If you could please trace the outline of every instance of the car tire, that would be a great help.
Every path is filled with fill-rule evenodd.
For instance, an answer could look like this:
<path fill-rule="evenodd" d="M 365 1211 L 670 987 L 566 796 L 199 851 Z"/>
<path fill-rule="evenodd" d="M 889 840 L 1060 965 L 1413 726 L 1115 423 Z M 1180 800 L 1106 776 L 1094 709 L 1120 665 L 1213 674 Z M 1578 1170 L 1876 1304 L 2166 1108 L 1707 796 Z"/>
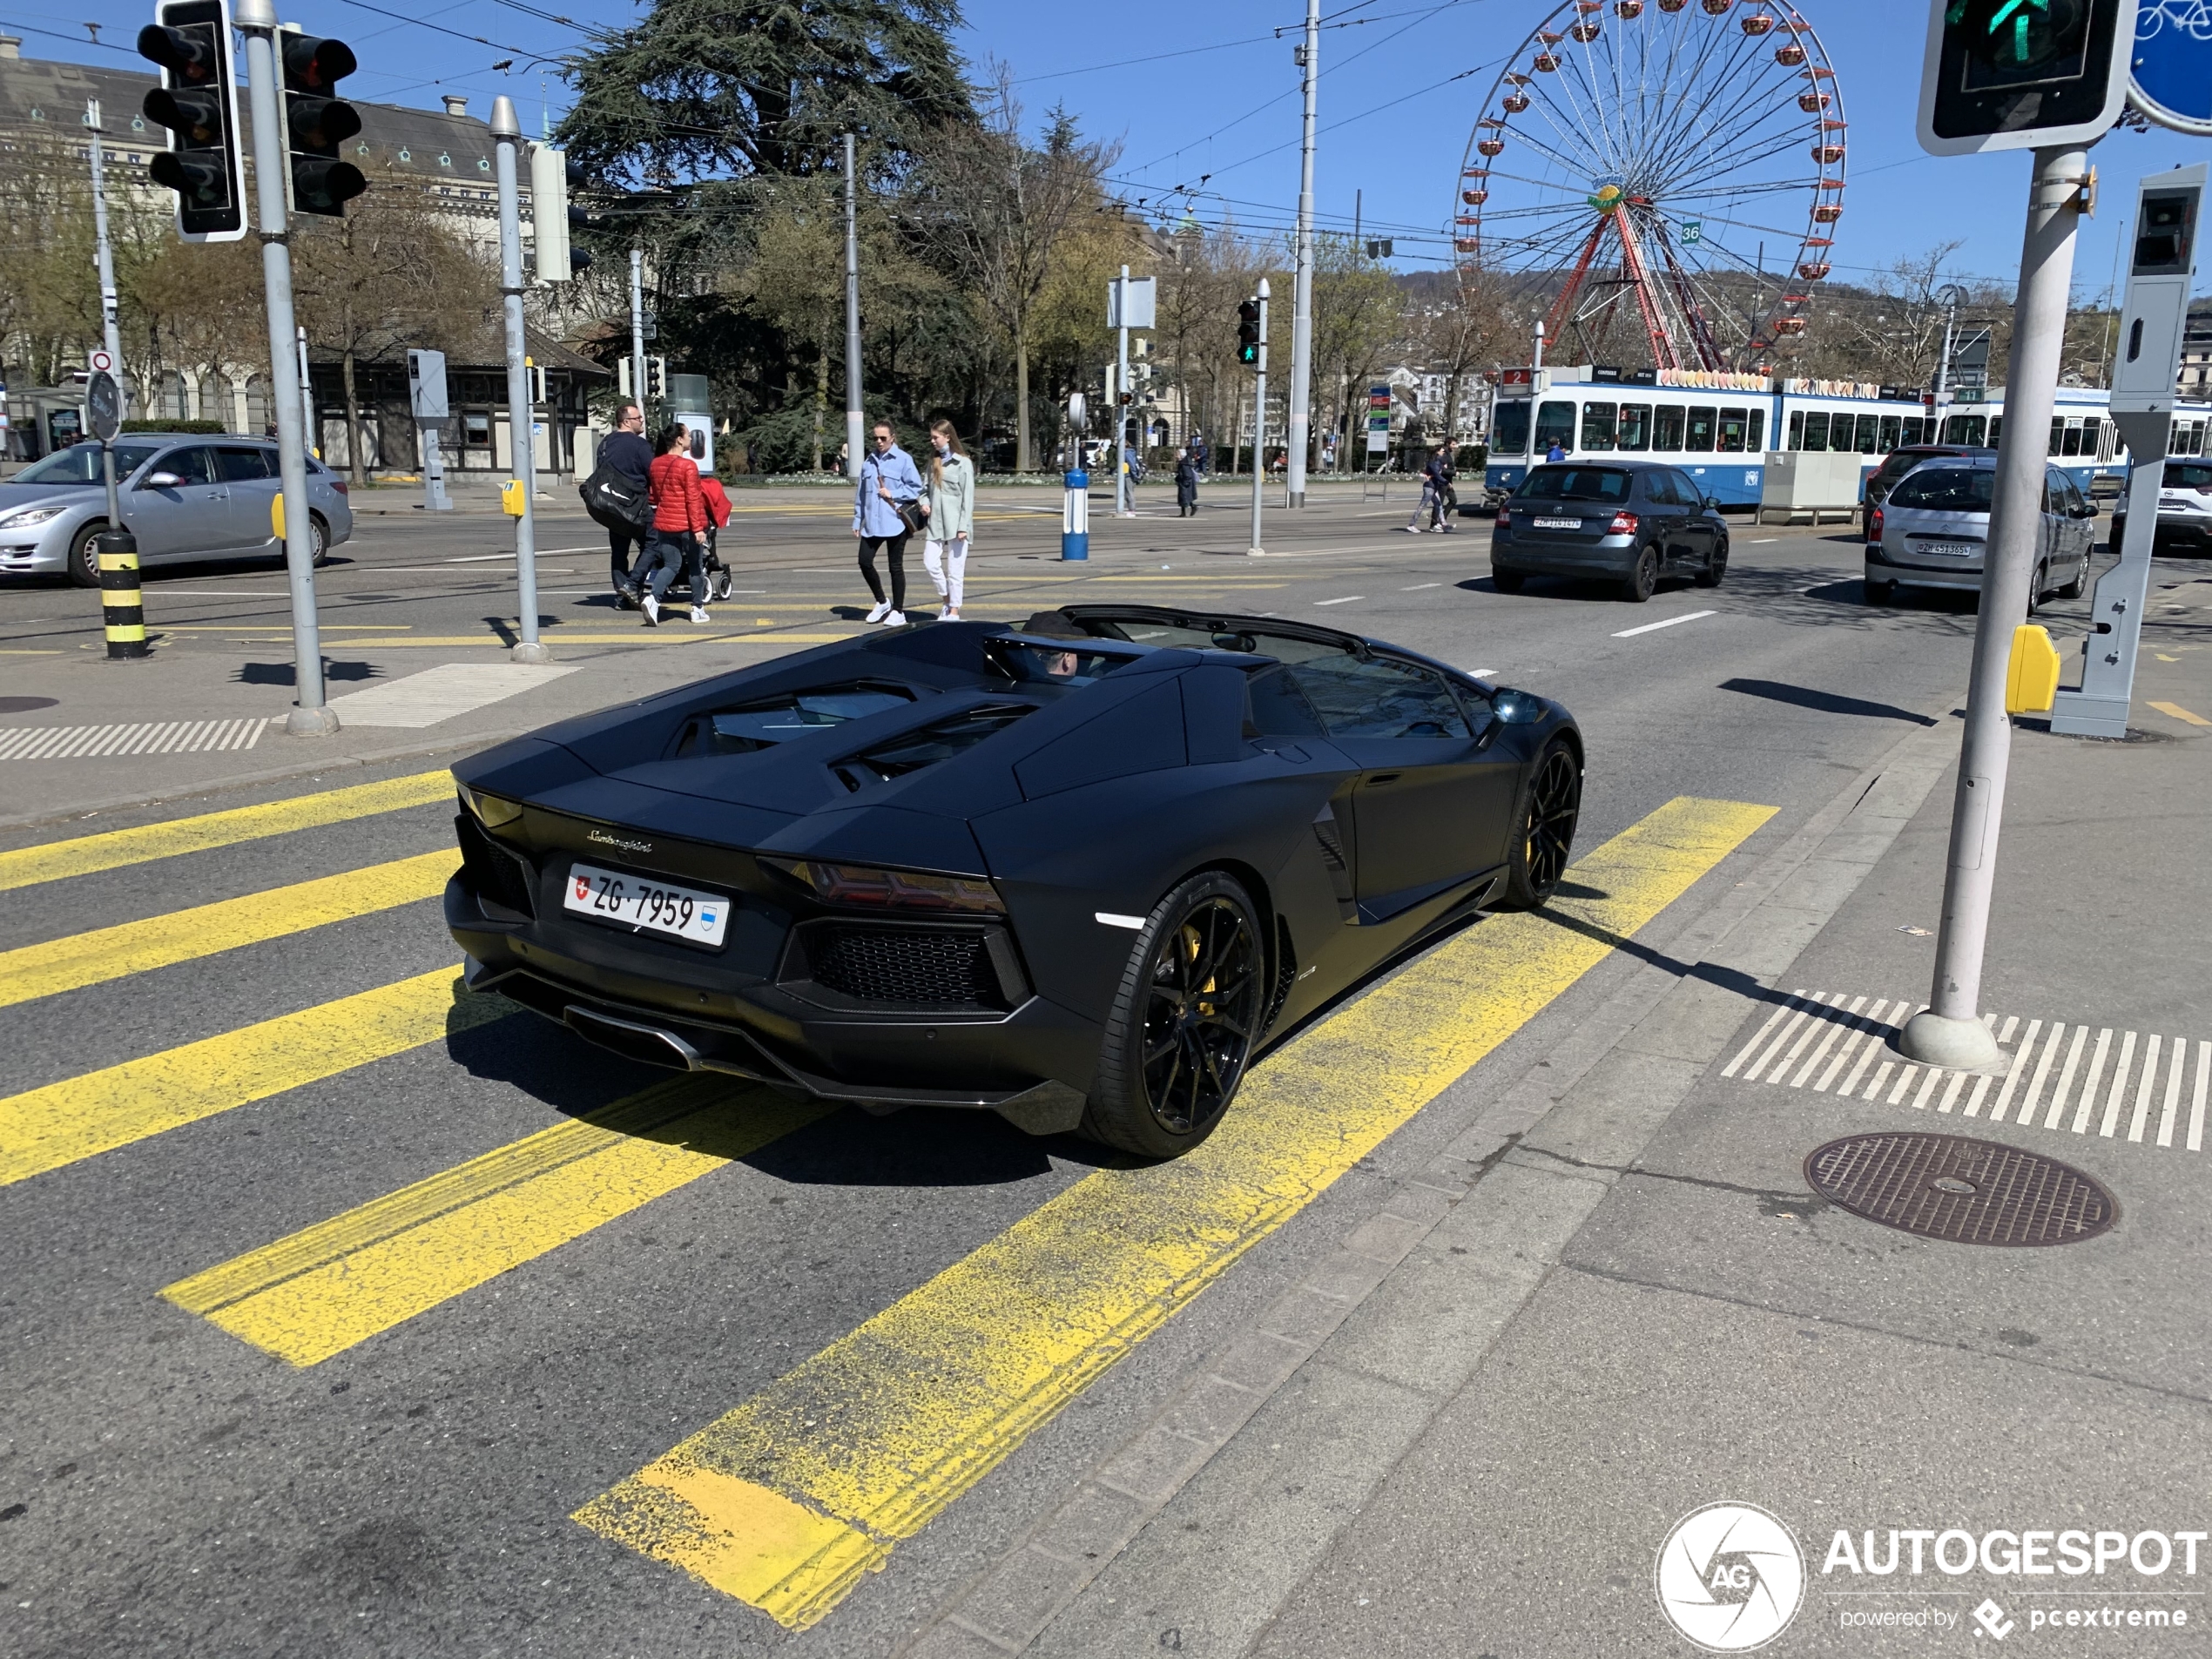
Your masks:
<path fill-rule="evenodd" d="M 1631 573 L 1621 583 L 1622 597 L 1630 603 L 1645 604 L 1652 596 L 1658 583 L 1660 563 L 1658 550 L 1655 545 L 1648 544 L 1640 550 Z"/>
<path fill-rule="evenodd" d="M 94 589 L 100 587 L 100 576 L 94 541 L 108 529 L 105 520 L 94 520 L 83 526 L 71 540 L 66 558 L 66 576 L 75 587 Z"/>
<path fill-rule="evenodd" d="M 1234 1096 L 1259 1034 L 1266 998 L 1266 960 L 1258 910 L 1242 884 L 1215 870 L 1183 880 L 1154 907 L 1136 940 L 1106 1022 L 1098 1065 L 1079 1130 L 1085 1137 L 1147 1158 L 1172 1158 L 1201 1143 L 1219 1123 Z"/>
<path fill-rule="evenodd" d="M 1516 803 L 1514 837 L 1508 853 L 1507 878 L 1495 907 L 1521 910 L 1540 908 L 1556 890 L 1571 853 L 1581 791 L 1581 770 L 1571 744 L 1557 736 L 1548 743 L 1527 774 Z"/>
<path fill-rule="evenodd" d="M 1491 577 L 1494 590 L 1501 593 L 1514 594 L 1521 592 L 1524 588 L 1526 577 L 1523 572 L 1497 570 L 1494 568 Z"/>
<path fill-rule="evenodd" d="M 1863 581 L 1863 602 L 1871 605 L 1887 605 L 1893 602 L 1898 584 L 1892 582 L 1867 579 Z"/>
<path fill-rule="evenodd" d="M 2056 591 L 2059 597 L 2069 600 L 2078 599 L 2081 597 L 2086 589 L 2088 569 L 2088 560 L 2086 555 L 2079 565 L 2073 579 Z"/>
<path fill-rule="evenodd" d="M 1696 574 L 1693 579 L 1696 585 L 1702 588 L 1711 589 L 1721 585 L 1725 577 L 1729 556 L 1729 550 L 1725 536 L 1718 539 L 1703 569 Z"/>
<path fill-rule="evenodd" d="M 330 535 L 327 524 L 320 516 L 311 514 L 310 518 L 313 552 L 312 563 L 314 568 L 323 568 L 330 563 Z"/>

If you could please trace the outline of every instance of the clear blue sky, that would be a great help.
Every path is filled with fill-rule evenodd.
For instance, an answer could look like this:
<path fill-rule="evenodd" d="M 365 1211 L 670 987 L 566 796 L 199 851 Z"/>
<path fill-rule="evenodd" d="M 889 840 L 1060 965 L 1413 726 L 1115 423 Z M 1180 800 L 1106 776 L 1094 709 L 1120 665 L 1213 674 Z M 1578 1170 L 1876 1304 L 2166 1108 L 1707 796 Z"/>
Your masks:
<path fill-rule="evenodd" d="M 1149 199 L 1209 174 L 1199 211 L 1209 219 L 1225 206 L 1254 230 L 1289 223 L 1298 192 L 1298 78 L 1290 53 L 1304 14 L 1298 0 L 1124 0 L 1105 8 L 1019 0 L 968 0 L 961 47 L 979 68 L 990 57 L 1011 64 L 1032 125 L 1054 102 L 1065 103 L 1088 132 L 1123 144 L 1120 177 L 1130 196 Z M 1460 158 L 1493 72 L 1548 10 L 1526 0 L 1325 0 L 1324 13 L 1343 24 L 1323 33 L 1317 199 L 1324 226 L 1350 229 L 1358 190 L 1371 233 L 1436 233 L 1449 212 Z M 2010 282 L 2016 269 L 2029 163 L 2024 154 L 1938 159 L 1921 154 L 1912 132 L 1925 9 L 1907 0 L 1810 0 L 1804 9 L 1835 63 L 1850 125 L 1850 190 L 1834 254 L 1838 278 L 1850 281 L 1944 239 L 1964 239 L 1952 273 Z M 619 0 L 545 0 L 523 10 L 509 0 L 420 5 L 401 0 L 295 0 L 287 17 L 352 43 L 365 67 L 349 87 L 363 97 L 434 107 L 441 91 L 466 93 L 478 114 L 502 90 L 516 98 L 528 131 L 536 130 L 542 95 L 559 115 L 561 84 L 535 57 L 573 50 L 580 35 L 541 14 L 616 25 L 639 13 Z M 2156 130 L 2113 134 L 2091 152 L 2107 183 L 2106 202 L 2085 228 L 2076 262 L 2077 295 L 2093 297 L 2110 281 L 2117 233 L 2141 173 L 2212 157 L 2212 144 Z M 24 37 L 27 54 L 122 64 L 151 5 L 85 0 L 78 7 L 122 52 L 97 49 L 38 5 L 0 0 L 0 24 Z"/>

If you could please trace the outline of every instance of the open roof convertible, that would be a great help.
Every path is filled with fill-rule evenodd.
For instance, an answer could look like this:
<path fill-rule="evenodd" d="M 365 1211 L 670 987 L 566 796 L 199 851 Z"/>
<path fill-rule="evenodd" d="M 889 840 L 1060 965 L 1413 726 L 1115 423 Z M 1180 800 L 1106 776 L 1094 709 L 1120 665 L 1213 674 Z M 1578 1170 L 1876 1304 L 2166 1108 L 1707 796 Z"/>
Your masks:
<path fill-rule="evenodd" d="M 1140 606 L 1070 605 L 1026 624 L 934 624 L 828 645 L 550 727 L 458 765 L 462 865 L 444 900 L 474 988 L 498 991 L 632 1058 L 758 1078 L 835 1100 L 993 1109 L 1034 1134 L 1074 1130 L 1145 1157 L 1176 1156 L 1211 1133 L 1257 1052 L 1399 951 L 1477 908 L 1541 905 L 1561 878 L 1580 807 L 1583 741 L 1565 710 L 1530 693 L 1492 687 L 1419 655 L 1345 632 L 1278 620 Z"/>

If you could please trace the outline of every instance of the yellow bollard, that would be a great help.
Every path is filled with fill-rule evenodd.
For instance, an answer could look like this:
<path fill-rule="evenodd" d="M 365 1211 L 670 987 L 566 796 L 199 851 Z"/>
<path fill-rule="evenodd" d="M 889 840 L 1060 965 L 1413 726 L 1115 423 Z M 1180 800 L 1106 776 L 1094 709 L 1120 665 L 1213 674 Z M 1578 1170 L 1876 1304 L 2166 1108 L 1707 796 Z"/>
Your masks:
<path fill-rule="evenodd" d="M 2049 711 L 2053 707 L 2060 676 L 2060 658 L 2046 629 L 2039 624 L 2020 624 L 2014 631 L 2007 672 L 2006 705 L 2008 715 Z"/>
<path fill-rule="evenodd" d="M 107 658 L 112 660 L 142 659 L 150 654 L 144 621 L 138 556 L 134 536 L 128 531 L 107 531 L 95 537 L 102 596 Z"/>

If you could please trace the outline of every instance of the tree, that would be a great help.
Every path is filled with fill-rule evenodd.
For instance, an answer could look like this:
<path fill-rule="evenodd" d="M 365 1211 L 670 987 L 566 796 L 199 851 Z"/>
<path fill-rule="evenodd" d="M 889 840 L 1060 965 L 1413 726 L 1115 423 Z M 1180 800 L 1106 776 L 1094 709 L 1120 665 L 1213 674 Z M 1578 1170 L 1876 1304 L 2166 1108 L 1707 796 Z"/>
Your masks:
<path fill-rule="evenodd" d="M 1316 388 L 1330 395 L 1337 404 L 1333 419 L 1345 442 L 1351 441 L 1350 410 L 1353 404 L 1352 389 L 1364 384 L 1401 331 L 1406 302 L 1388 269 L 1346 235 L 1324 233 L 1316 236 L 1313 293 L 1313 357 Z"/>
<path fill-rule="evenodd" d="M 926 246 L 961 280 L 1002 336 L 1015 361 L 1017 430 L 1016 469 L 1027 473 L 1033 466 L 1029 377 L 1035 316 L 1039 297 L 1071 234 L 1108 210 L 1101 179 L 1119 154 L 1118 147 L 1082 141 L 1072 116 L 1061 107 L 1052 111 L 1041 147 L 1032 148 L 1020 136 L 1021 107 L 1013 96 L 1010 74 L 1001 68 L 989 123 L 980 129 L 938 129 L 923 145 L 909 210 Z"/>
<path fill-rule="evenodd" d="M 1236 361 L 1238 307 L 1266 275 L 1281 287 L 1281 248 L 1246 239 L 1229 219 L 1209 233 L 1192 219 L 1173 233 L 1173 259 L 1162 268 L 1159 300 L 1160 341 L 1166 348 L 1166 370 L 1183 394 L 1187 422 L 1214 431 L 1225 464 L 1233 464 L 1237 436 L 1235 428 L 1249 375 Z M 1187 420 L 1194 407 L 1203 413 L 1198 420 Z"/>

